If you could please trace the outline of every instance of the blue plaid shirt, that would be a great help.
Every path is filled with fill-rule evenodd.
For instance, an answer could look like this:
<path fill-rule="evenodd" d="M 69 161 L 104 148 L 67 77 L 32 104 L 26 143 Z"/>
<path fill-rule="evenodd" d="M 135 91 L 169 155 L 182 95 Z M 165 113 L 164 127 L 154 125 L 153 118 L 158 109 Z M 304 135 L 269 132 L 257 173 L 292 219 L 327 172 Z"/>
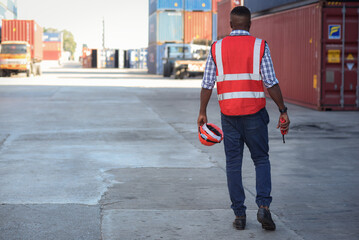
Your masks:
<path fill-rule="evenodd" d="M 272 87 L 278 83 L 273 66 L 269 48 L 267 43 L 265 43 L 265 48 L 264 55 L 261 62 L 260 72 L 261 72 L 262 79 L 266 88 L 268 88 Z M 211 51 L 207 59 L 204 75 L 202 83 L 202 88 L 209 89 L 213 89 L 215 85 L 216 79 L 216 66 L 213 59 Z M 239 30 L 234 30 L 229 34 L 232 36 L 246 35 L 250 35 L 251 34 L 247 31 Z"/>

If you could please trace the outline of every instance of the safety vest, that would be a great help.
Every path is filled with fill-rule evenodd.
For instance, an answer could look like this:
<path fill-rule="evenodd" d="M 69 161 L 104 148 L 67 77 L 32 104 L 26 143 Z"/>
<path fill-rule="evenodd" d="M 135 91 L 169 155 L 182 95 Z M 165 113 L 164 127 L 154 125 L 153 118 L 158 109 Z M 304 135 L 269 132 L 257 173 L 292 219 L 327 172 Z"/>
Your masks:
<path fill-rule="evenodd" d="M 222 113 L 229 116 L 246 115 L 253 114 L 265 107 L 266 103 L 262 79 L 260 72 L 260 64 L 264 53 L 265 43 L 263 40 L 247 35 L 249 36 L 229 36 L 214 43 L 212 47 L 212 55 L 217 67 L 217 89 L 219 105 Z"/>

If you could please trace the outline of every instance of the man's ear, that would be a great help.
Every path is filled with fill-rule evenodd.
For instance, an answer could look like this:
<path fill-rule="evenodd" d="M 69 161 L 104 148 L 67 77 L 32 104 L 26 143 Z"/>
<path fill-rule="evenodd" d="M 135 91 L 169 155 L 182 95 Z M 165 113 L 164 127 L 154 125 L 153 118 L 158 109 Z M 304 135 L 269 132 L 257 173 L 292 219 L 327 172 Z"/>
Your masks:
<path fill-rule="evenodd" d="M 233 30 L 233 25 L 231 20 L 230 22 L 230 26 Z"/>
<path fill-rule="evenodd" d="M 251 21 L 249 21 L 248 28 L 248 32 L 250 29 L 251 25 Z"/>

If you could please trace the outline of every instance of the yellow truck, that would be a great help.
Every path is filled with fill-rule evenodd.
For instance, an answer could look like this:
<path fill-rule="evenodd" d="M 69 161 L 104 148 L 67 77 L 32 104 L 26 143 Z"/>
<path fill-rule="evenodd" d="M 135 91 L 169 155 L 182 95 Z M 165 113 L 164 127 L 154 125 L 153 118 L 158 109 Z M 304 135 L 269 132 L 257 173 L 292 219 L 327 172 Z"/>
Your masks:
<path fill-rule="evenodd" d="M 19 73 L 25 73 L 29 77 L 32 73 L 34 76 L 41 75 L 41 64 L 43 53 L 43 40 L 42 42 L 43 30 L 34 20 L 6 20 L 2 19 L 1 40 L 0 63 L 0 75 L 4 77 Z"/>

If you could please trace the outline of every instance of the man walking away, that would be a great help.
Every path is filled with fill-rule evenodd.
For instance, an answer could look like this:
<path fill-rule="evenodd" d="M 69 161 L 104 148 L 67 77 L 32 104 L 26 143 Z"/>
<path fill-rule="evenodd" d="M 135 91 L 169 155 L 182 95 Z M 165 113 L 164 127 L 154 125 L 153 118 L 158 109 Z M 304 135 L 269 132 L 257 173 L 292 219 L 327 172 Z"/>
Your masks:
<path fill-rule="evenodd" d="M 236 217 L 232 225 L 237 229 L 244 230 L 246 223 L 246 216 L 245 195 L 242 183 L 242 172 L 241 174 L 244 143 L 248 147 L 255 166 L 256 176 L 256 203 L 259 207 L 257 217 L 263 228 L 267 230 L 275 230 L 276 226 L 272 219 L 269 207 L 272 200 L 271 194 L 271 181 L 268 140 L 268 128 L 269 118 L 266 108 L 266 100 L 263 85 L 266 87 L 271 97 L 278 107 L 280 114 L 277 128 L 288 132 L 290 123 L 279 86 L 275 74 L 268 44 L 263 40 L 254 37 L 249 34 L 251 22 L 251 14 L 248 8 L 241 6 L 233 9 L 230 15 L 230 23 L 232 30 L 230 35 L 221 40 L 217 41 L 212 45 L 211 52 L 208 57 L 202 85 L 200 109 L 197 124 L 201 127 L 207 121 L 206 109 L 216 81 L 217 83 L 217 91 L 221 114 L 222 129 L 224 134 L 224 143 L 226 159 L 226 170 L 228 187 L 233 210 Z"/>

